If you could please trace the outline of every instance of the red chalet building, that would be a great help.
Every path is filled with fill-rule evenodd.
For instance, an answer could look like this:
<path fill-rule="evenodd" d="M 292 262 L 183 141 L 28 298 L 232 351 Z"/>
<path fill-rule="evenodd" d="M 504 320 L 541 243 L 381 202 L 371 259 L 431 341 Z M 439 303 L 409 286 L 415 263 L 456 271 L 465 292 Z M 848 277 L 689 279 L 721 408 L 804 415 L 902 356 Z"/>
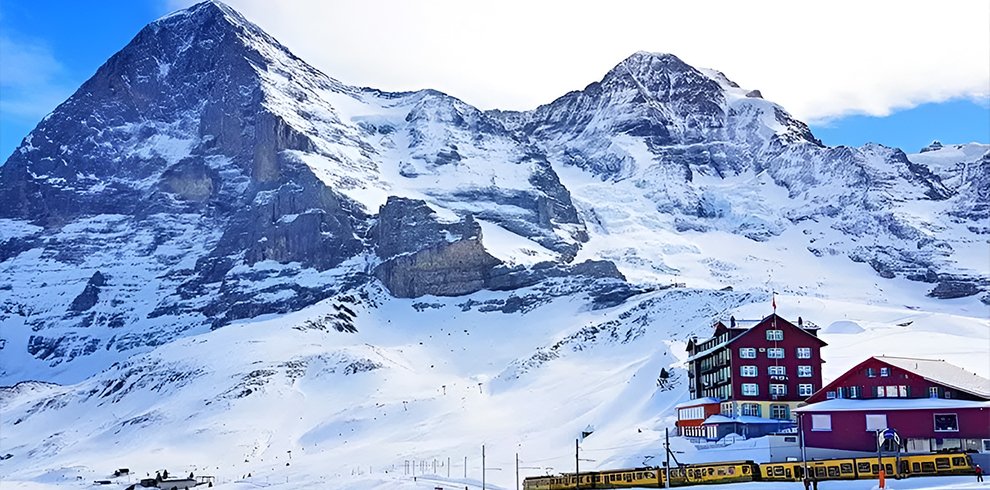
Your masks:
<path fill-rule="evenodd" d="M 748 437 L 756 437 L 795 426 L 793 410 L 822 386 L 820 348 L 827 344 L 817 336 L 818 326 L 804 323 L 799 317 L 797 326 L 775 314 L 758 321 L 737 321 L 732 317 L 728 326 L 721 322 L 716 322 L 712 338 L 702 341 L 692 339 L 688 342 L 689 388 L 693 400 L 678 407 L 686 409 L 710 406 L 714 398 L 719 405 L 719 413 L 711 416 L 702 408 L 707 417 L 702 424 L 706 438 L 717 439 L 733 432 Z M 693 426 L 693 420 L 678 418 L 678 428 Z"/>
<path fill-rule="evenodd" d="M 832 449 L 875 453 L 877 446 L 876 430 L 892 428 L 899 434 L 902 452 L 915 453 L 955 450 L 990 453 L 990 381 L 975 374 L 941 360 L 888 357 L 871 357 L 848 371 L 809 398 L 809 404 L 798 409 L 806 445 L 810 448 Z M 886 444 L 885 450 L 897 451 L 892 442 Z"/>

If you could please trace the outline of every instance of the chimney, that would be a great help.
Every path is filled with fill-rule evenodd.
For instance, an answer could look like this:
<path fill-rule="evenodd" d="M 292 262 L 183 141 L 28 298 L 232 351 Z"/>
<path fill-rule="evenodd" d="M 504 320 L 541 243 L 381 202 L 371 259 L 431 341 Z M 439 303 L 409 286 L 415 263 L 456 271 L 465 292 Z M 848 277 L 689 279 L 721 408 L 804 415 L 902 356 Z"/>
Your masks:
<path fill-rule="evenodd" d="M 736 326 L 736 320 L 734 316 L 731 316 L 730 319 L 730 326 L 731 328 L 735 328 Z"/>
<path fill-rule="evenodd" d="M 798 325 L 799 327 L 803 327 L 803 321 L 802 317 L 799 316 L 798 319 Z"/>

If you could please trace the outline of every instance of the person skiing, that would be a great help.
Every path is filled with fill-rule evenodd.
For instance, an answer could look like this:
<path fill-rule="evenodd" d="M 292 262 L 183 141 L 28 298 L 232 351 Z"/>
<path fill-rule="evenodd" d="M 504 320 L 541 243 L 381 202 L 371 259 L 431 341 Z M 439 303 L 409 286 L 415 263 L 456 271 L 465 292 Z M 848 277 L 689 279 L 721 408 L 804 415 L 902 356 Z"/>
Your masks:
<path fill-rule="evenodd" d="M 974 468 L 977 479 L 977 482 L 983 482 L 983 471 L 982 467 L 978 464 Z"/>

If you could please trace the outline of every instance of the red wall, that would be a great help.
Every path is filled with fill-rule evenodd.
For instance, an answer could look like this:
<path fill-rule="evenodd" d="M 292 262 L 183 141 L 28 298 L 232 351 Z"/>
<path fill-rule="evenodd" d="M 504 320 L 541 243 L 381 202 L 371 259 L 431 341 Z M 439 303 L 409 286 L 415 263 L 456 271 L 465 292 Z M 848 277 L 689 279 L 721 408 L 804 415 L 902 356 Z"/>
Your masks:
<path fill-rule="evenodd" d="M 789 322 L 778 317 L 774 327 L 773 316 L 753 327 L 730 344 L 731 354 L 732 381 L 733 399 L 739 401 L 766 401 L 771 400 L 769 385 L 771 381 L 768 371 L 768 366 L 779 365 L 786 367 L 787 381 L 773 380 L 774 384 L 782 383 L 787 385 L 787 396 L 778 398 L 779 401 L 803 401 L 806 397 L 798 396 L 798 385 L 811 383 L 813 392 L 822 387 L 822 360 L 820 350 L 822 343 L 818 338 L 800 329 Z M 742 383 L 757 383 L 759 387 L 759 395 L 754 397 L 742 395 Z M 740 375 L 741 365 L 757 365 L 758 373 L 757 378 L 745 378 Z M 771 347 L 779 347 L 785 350 L 783 359 L 769 359 L 767 351 L 759 352 L 761 348 L 767 349 Z M 757 349 L 756 359 L 744 359 L 739 357 L 739 348 L 750 347 Z M 776 342 L 766 340 L 766 330 L 778 329 L 783 331 L 783 340 Z M 810 365 L 812 369 L 812 376 L 808 378 L 799 378 L 797 374 L 799 365 Z M 797 359 L 797 347 L 811 347 L 811 359 Z"/>
<path fill-rule="evenodd" d="M 872 431 L 866 432 L 865 415 L 886 413 L 887 417 L 887 425 L 896 430 L 903 441 L 909 438 L 970 438 L 985 439 L 990 438 L 990 408 L 966 408 L 964 409 L 941 409 L 853 411 L 832 412 L 831 431 L 812 431 L 811 412 L 805 412 L 801 414 L 805 440 L 808 447 L 813 447 L 863 451 L 876 451 L 876 434 Z M 934 432 L 934 413 L 957 413 L 959 427 L 959 432 Z"/>
<path fill-rule="evenodd" d="M 674 424 L 679 427 L 699 426 L 709 417 L 720 413 L 720 403 L 711 403 L 709 404 L 701 405 L 704 409 L 704 417 L 700 419 L 680 419 Z M 694 408 L 690 406 L 680 407 L 683 408 Z"/>
<path fill-rule="evenodd" d="M 836 390 L 841 387 L 847 388 L 851 386 L 858 386 L 863 388 L 860 398 L 876 398 L 876 386 L 903 385 L 909 387 L 908 398 L 929 398 L 929 386 L 942 386 L 926 380 L 920 376 L 890 365 L 874 358 L 869 358 L 844 374 L 807 400 L 808 403 L 815 403 L 826 400 L 828 391 Z M 977 399 L 971 395 L 949 388 L 947 389 L 952 392 L 951 397 L 962 399 Z M 889 368 L 891 372 L 889 377 L 883 377 L 879 375 L 881 368 Z M 871 378 L 867 376 L 867 368 L 873 368 L 876 373 L 876 377 Z M 844 398 L 850 398 L 847 394 Z"/>

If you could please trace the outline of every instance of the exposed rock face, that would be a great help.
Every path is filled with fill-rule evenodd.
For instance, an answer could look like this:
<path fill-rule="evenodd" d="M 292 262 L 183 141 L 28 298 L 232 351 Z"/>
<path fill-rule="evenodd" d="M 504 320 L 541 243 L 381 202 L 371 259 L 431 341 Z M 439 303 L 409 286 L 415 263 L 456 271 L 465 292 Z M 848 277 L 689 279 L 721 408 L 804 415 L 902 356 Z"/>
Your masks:
<path fill-rule="evenodd" d="M 951 299 L 972 296 L 979 293 L 980 289 L 977 284 L 969 281 L 951 280 L 942 280 L 929 293 L 930 296 L 942 299 Z"/>
<path fill-rule="evenodd" d="M 433 210 L 423 201 L 392 197 L 380 210 L 377 223 L 372 230 L 377 253 L 384 261 L 374 270 L 374 275 L 382 281 L 393 295 L 400 297 L 416 297 L 425 295 L 454 296 L 472 293 L 485 288 L 493 268 L 501 263 L 484 249 L 481 239 L 481 227 L 470 215 L 460 221 L 442 222 Z"/>
<path fill-rule="evenodd" d="M 869 265 L 882 277 L 902 277 L 936 284 L 933 296 L 955 297 L 988 287 L 974 267 L 960 262 L 958 251 L 987 233 L 990 155 L 941 166 L 931 163 L 950 147 L 929 148 L 925 162 L 881 146 L 825 148 L 802 123 L 755 91 L 744 90 L 717 71 L 693 68 L 671 54 L 636 53 L 584 89 L 527 112 L 483 111 L 433 89 L 398 94 L 344 85 L 311 67 L 227 6 L 210 0 L 149 24 L 36 128 L 0 169 L 0 346 L 31 354 L 42 369 L 88 354 L 119 360 L 135 349 L 166 343 L 198 327 L 219 328 L 238 319 L 297 310 L 331 296 L 380 280 L 394 296 L 461 295 L 484 289 L 508 290 L 567 282 L 592 291 L 596 307 L 615 304 L 647 288 L 621 284 L 626 265 L 677 274 L 661 262 L 669 244 L 642 244 L 663 233 L 728 232 L 740 238 L 767 242 L 796 227 L 807 237 L 809 256 L 840 255 Z M 520 312 L 539 300 L 532 291 L 498 308 Z M 16 378 L 19 365 L 7 364 L 0 376 Z M 911 214 L 921 208 L 934 210 L 930 217 Z"/>
<path fill-rule="evenodd" d="M 375 276 L 382 280 L 394 296 L 411 298 L 425 295 L 456 296 L 472 293 L 484 288 L 490 276 L 493 267 L 501 262 L 486 252 L 480 240 L 480 226 L 478 232 L 479 236 L 465 238 L 449 243 L 439 244 L 408 255 L 397 256 L 382 264 L 375 271 Z"/>
<path fill-rule="evenodd" d="M 99 299 L 100 288 L 106 284 L 106 278 L 98 271 L 91 277 L 82 293 L 73 300 L 69 307 L 69 312 L 81 312 L 86 311 L 95 306 Z"/>

